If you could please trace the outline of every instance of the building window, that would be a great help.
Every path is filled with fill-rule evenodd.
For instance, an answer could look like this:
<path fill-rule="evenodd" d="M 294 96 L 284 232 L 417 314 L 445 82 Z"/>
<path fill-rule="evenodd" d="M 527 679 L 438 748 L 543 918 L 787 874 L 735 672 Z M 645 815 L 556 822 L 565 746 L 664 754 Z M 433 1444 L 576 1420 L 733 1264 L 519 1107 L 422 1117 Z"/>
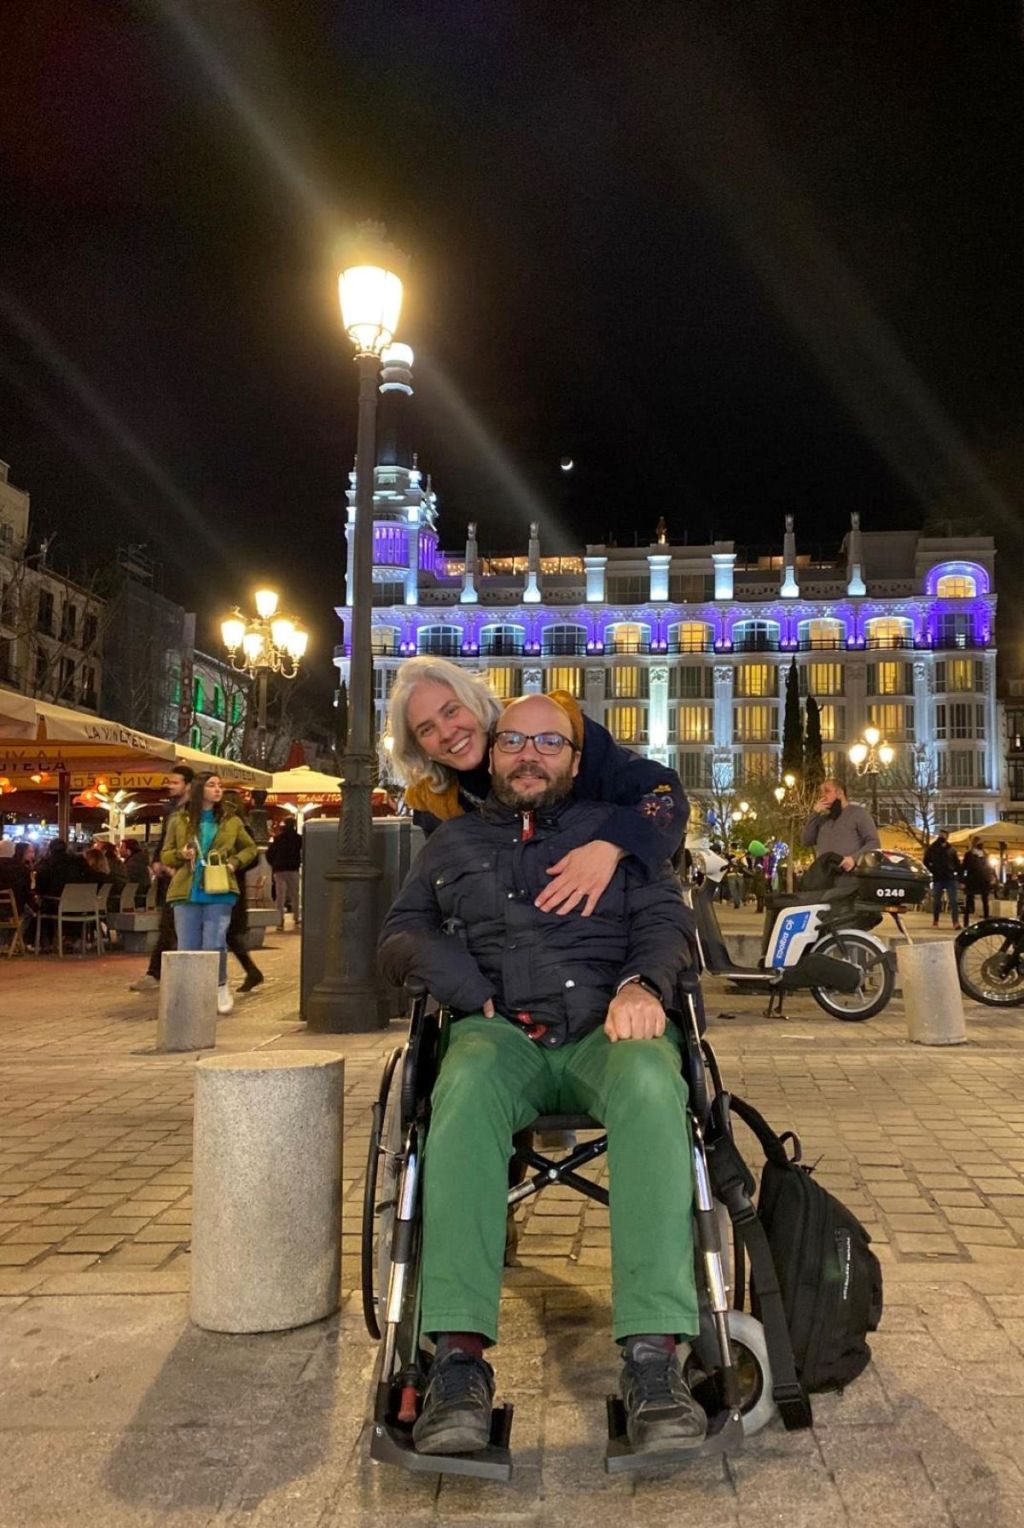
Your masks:
<path fill-rule="evenodd" d="M 373 689 L 374 699 L 378 701 L 386 701 L 389 697 L 393 686 L 396 670 L 375 666 L 373 670 Z"/>
<path fill-rule="evenodd" d="M 81 704 L 94 709 L 97 704 L 96 675 L 95 669 L 85 664 L 82 671 L 82 681 Z"/>
<path fill-rule="evenodd" d="M 371 642 L 372 654 L 376 656 L 388 656 L 397 655 L 399 646 L 400 633 L 398 628 L 391 626 L 375 626 L 372 631 Z"/>
<path fill-rule="evenodd" d="M 480 652 L 482 656 L 521 656 L 523 651 L 525 632 L 523 627 L 514 625 L 485 626 L 480 633 Z"/>
<path fill-rule="evenodd" d="M 869 694 L 886 696 L 891 695 L 907 695 L 912 693 L 913 689 L 912 669 L 910 663 L 899 661 L 885 661 L 867 664 L 867 689 Z"/>
<path fill-rule="evenodd" d="M 630 622 L 611 624 L 605 631 L 605 647 L 607 652 L 619 654 L 638 654 L 650 652 L 650 627 L 645 624 Z"/>
<path fill-rule="evenodd" d="M 866 644 L 869 649 L 907 649 L 913 647 L 913 632 L 912 623 L 909 618 L 895 617 L 878 617 L 868 621 L 865 626 Z"/>
<path fill-rule="evenodd" d="M 243 706 L 243 700 L 240 692 L 236 691 L 232 697 L 231 708 L 231 720 L 232 724 L 237 724 L 242 720 Z"/>
<path fill-rule="evenodd" d="M 968 614 L 954 614 L 947 613 L 939 615 L 935 621 L 934 645 L 936 649 L 969 648 L 975 646 L 975 633 L 973 617 Z"/>
<path fill-rule="evenodd" d="M 207 747 L 207 751 L 212 755 L 217 756 L 220 750 L 220 741 L 217 733 L 212 733 L 209 738 Z"/>
<path fill-rule="evenodd" d="M 54 635 L 54 598 L 52 592 L 41 588 L 38 595 L 37 616 L 37 629 L 44 634 Z"/>
<path fill-rule="evenodd" d="M 677 623 L 669 626 L 667 635 L 669 653 L 708 652 L 713 650 L 713 634 L 711 625 L 704 622 L 693 621 Z"/>
<path fill-rule="evenodd" d="M 546 656 L 583 656 L 586 652 L 586 628 L 578 625 L 550 625 L 542 633 L 541 646 L 542 654 Z"/>
<path fill-rule="evenodd" d="M 199 713 L 205 711 L 205 692 L 203 682 L 201 676 L 194 676 L 193 687 L 193 707 L 195 712 Z"/>
<path fill-rule="evenodd" d="M 613 603 L 642 603 L 647 600 L 649 592 L 649 578 L 645 575 L 615 575 L 607 577 L 607 601 Z"/>
<path fill-rule="evenodd" d="M 844 694 L 845 670 L 843 663 L 831 662 L 811 662 L 800 668 L 800 693 L 818 698 L 829 696 L 839 696 Z"/>
<path fill-rule="evenodd" d="M 93 613 L 89 613 L 84 617 L 82 643 L 84 649 L 90 649 L 95 642 L 98 634 L 98 617 Z"/>
<path fill-rule="evenodd" d="M 372 606 L 381 607 L 403 605 L 405 601 L 405 581 L 383 581 L 372 583 Z"/>
<path fill-rule="evenodd" d="M 984 753 L 973 749 L 953 749 L 939 752 L 939 785 L 941 789 L 955 789 L 959 788 L 978 789 L 985 789 Z"/>
<path fill-rule="evenodd" d="M 171 675 L 170 693 L 171 695 L 171 704 L 176 707 L 180 706 L 181 698 L 181 679 L 180 672 L 174 670 Z"/>
<path fill-rule="evenodd" d="M 201 748 L 201 732 L 199 726 L 193 726 L 190 730 L 190 746 L 197 750 Z"/>
<path fill-rule="evenodd" d="M 835 618 L 818 618 L 800 622 L 798 628 L 798 639 L 801 650 L 816 650 L 843 649 L 846 644 L 846 630 L 843 622 Z"/>
<path fill-rule="evenodd" d="M 777 622 L 761 620 L 748 620 L 737 623 L 732 629 L 732 649 L 737 652 L 772 652 L 778 650 L 780 629 Z"/>
<path fill-rule="evenodd" d="M 987 693 L 985 666 L 980 660 L 964 659 L 947 659 L 937 661 L 935 667 L 937 693 L 960 693 L 964 692 Z"/>
<path fill-rule="evenodd" d="M 711 743 L 713 736 L 713 710 L 711 706 L 682 704 L 675 708 L 670 708 L 670 728 L 674 722 L 675 739 L 682 743 Z"/>
<path fill-rule="evenodd" d="M 74 691 L 75 661 L 68 657 L 61 657 L 59 665 L 59 694 L 61 698 L 72 699 Z"/>
<path fill-rule="evenodd" d="M 985 723 L 985 707 L 980 704 L 973 704 L 969 702 L 939 703 L 936 707 L 936 737 L 940 740 L 951 740 L 984 739 L 986 734 Z"/>
<path fill-rule="evenodd" d="M 822 742 L 843 742 L 845 737 L 845 706 L 838 706 L 827 703 L 819 706 L 819 714 Z"/>
<path fill-rule="evenodd" d="M 492 693 L 500 700 L 510 700 L 518 697 L 521 693 L 522 676 L 520 668 L 510 665 L 487 667 L 484 673 L 484 678 Z"/>
<path fill-rule="evenodd" d="M 713 698 L 713 671 L 710 665 L 677 665 L 669 669 L 669 685 L 668 694 L 670 699 Z"/>
<path fill-rule="evenodd" d="M 583 670 L 580 666 L 556 666 L 546 670 L 544 674 L 544 687 L 546 694 L 558 690 L 566 692 L 574 698 L 578 699 L 582 698 L 584 685 Z"/>
<path fill-rule="evenodd" d="M 776 743 L 778 739 L 778 714 L 777 707 L 773 705 L 740 705 L 734 707 L 733 741 L 739 743 Z"/>
<path fill-rule="evenodd" d="M 746 698 L 764 698 L 777 696 L 778 690 L 778 673 L 775 665 L 764 663 L 741 663 L 736 666 L 734 677 L 734 692 L 736 696 Z"/>
<path fill-rule="evenodd" d="M 460 628 L 450 625 L 438 625 L 420 629 L 417 638 L 417 653 L 437 656 L 456 657 L 461 655 L 462 633 Z"/>
<path fill-rule="evenodd" d="M 669 574 L 669 600 L 674 603 L 700 603 L 714 598 L 714 574 L 673 573 Z"/>
<path fill-rule="evenodd" d="M 885 704 L 868 703 L 868 722 L 880 730 L 884 740 L 893 741 L 914 741 L 914 708 L 912 704 L 889 703 Z"/>
<path fill-rule="evenodd" d="M 1009 768 L 1009 782 L 1011 799 L 1017 801 L 1024 801 L 1024 763 L 1012 763 Z"/>
<path fill-rule="evenodd" d="M 77 609 L 73 604 L 66 600 L 63 607 L 61 625 L 61 641 L 66 642 L 74 642 L 77 629 Z"/>
<path fill-rule="evenodd" d="M 734 764 L 734 778 L 737 782 L 746 786 L 754 786 L 769 782 L 774 784 L 778 777 L 778 758 L 774 752 L 741 754 Z"/>
<path fill-rule="evenodd" d="M 625 744 L 646 744 L 648 740 L 647 717 L 647 708 L 643 706 L 620 705 L 607 707 L 605 711 L 605 725 L 615 740 Z"/>
<path fill-rule="evenodd" d="M 712 761 L 709 752 L 682 749 L 678 756 L 678 771 L 684 790 L 699 790 L 710 789 Z"/>
<path fill-rule="evenodd" d="M 216 719 L 223 720 L 225 712 L 224 705 L 224 692 L 221 684 L 215 683 L 213 690 L 213 709 L 212 714 Z"/>
<path fill-rule="evenodd" d="M 49 662 L 47 652 L 41 647 L 36 647 L 34 663 L 34 682 L 37 690 L 48 686 Z"/>
<path fill-rule="evenodd" d="M 613 666 L 607 669 L 605 675 L 605 695 L 607 699 L 647 699 L 649 695 L 649 669 L 631 666 Z"/>
<path fill-rule="evenodd" d="M 936 598 L 973 598 L 976 594 L 976 581 L 972 576 L 960 574 L 947 574 L 937 580 L 935 590 Z"/>

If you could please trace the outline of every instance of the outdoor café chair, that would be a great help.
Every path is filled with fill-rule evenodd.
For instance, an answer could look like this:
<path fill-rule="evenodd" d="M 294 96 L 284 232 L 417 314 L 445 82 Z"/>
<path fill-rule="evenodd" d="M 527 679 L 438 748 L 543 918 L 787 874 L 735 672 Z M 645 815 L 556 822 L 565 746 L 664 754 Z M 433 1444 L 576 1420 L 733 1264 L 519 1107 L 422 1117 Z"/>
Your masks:
<path fill-rule="evenodd" d="M 9 959 L 16 954 L 26 954 L 27 950 L 22 933 L 22 916 L 18 909 L 13 890 L 5 887 L 0 893 L 0 933 L 9 935 L 3 947 Z"/>
<path fill-rule="evenodd" d="M 59 898 L 44 897 L 41 902 L 55 904 L 47 914 L 42 906 L 36 916 L 36 931 L 35 950 L 39 953 L 43 916 L 56 916 L 57 934 L 57 954 L 63 958 L 63 937 L 65 924 L 71 929 L 78 928 L 81 935 L 82 945 L 80 953 L 84 956 L 87 931 L 91 925 L 95 935 L 97 956 L 103 954 L 104 950 L 97 893 L 99 889 L 95 883 L 72 883 L 65 887 Z"/>

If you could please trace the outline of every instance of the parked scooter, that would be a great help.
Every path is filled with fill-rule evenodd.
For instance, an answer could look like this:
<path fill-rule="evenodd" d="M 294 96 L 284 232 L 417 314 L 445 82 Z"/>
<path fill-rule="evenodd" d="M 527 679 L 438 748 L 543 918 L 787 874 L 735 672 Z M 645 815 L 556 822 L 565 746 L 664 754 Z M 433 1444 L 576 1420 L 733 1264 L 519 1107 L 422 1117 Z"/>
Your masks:
<path fill-rule="evenodd" d="M 814 870 L 823 883 L 831 873 L 835 885 L 791 894 L 768 894 L 761 957 L 757 968 L 737 967 L 728 951 L 714 908 L 714 891 L 727 863 L 717 854 L 697 854 L 692 900 L 702 961 L 710 973 L 726 977 L 738 990 L 768 992 L 767 1017 L 776 1005 L 781 1016 L 784 993 L 806 990 L 828 1014 L 845 1021 L 863 1021 L 879 1013 L 891 999 L 895 986 L 895 955 L 871 932 L 889 912 L 903 936 L 910 940 L 900 914 L 909 906 L 919 905 L 927 893 L 930 879 L 925 867 L 907 855 L 867 850 L 848 874 L 839 873 L 839 856 L 822 856 Z"/>
<path fill-rule="evenodd" d="M 1024 1005 L 1024 923 L 1018 918 L 998 917 L 981 919 L 969 925 L 957 938 L 954 945 L 960 986 L 969 997 L 992 1007 Z"/>

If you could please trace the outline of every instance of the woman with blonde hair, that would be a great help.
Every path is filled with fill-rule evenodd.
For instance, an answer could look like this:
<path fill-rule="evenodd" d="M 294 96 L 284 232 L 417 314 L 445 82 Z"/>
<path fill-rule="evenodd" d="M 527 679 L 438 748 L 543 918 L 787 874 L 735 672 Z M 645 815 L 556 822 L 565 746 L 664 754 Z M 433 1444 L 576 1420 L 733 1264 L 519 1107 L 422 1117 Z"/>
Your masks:
<path fill-rule="evenodd" d="M 404 787 L 405 803 L 428 835 L 445 819 L 479 809 L 491 791 L 488 764 L 490 737 L 503 707 L 481 678 L 442 658 L 423 656 L 405 660 L 396 674 L 389 705 L 390 771 Z M 620 809 L 609 817 L 605 837 L 571 851 L 550 868 L 551 883 L 536 900 L 537 907 L 565 915 L 582 904 L 582 916 L 590 916 L 621 860 L 631 855 L 651 869 L 670 857 L 681 844 L 689 809 L 677 774 L 616 744 L 606 729 L 584 716 L 576 700 L 565 691 L 553 691 L 546 697 L 563 707 L 574 746 L 580 750 L 580 765 L 573 789 L 574 798 L 614 803 Z"/>

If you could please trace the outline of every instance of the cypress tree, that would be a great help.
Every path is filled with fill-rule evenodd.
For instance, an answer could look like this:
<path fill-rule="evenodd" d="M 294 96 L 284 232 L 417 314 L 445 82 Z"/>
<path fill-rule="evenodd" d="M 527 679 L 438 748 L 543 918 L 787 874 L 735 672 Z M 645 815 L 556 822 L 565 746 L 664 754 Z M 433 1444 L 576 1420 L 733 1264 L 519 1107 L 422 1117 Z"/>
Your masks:
<path fill-rule="evenodd" d="M 798 674 L 795 658 L 792 658 L 786 680 L 782 758 L 782 773 L 792 773 L 800 779 L 803 771 L 803 727 L 800 703 Z"/>
<path fill-rule="evenodd" d="M 808 696 L 806 703 L 806 733 L 804 746 L 803 775 L 805 785 L 809 791 L 817 792 L 825 776 L 822 752 L 822 743 L 819 706 L 814 696 Z"/>

